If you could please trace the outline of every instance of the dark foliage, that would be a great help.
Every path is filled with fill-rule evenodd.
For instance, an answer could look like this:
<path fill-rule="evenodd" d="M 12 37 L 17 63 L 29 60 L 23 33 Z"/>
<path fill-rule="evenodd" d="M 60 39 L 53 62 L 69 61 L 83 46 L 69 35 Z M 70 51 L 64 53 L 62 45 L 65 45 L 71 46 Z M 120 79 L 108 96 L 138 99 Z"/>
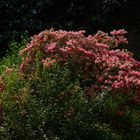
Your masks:
<path fill-rule="evenodd" d="M 129 11 L 131 6 L 134 9 L 136 5 L 128 0 L 72 0 L 29 0 L 31 1 L 25 0 L 24 1 L 18 0 L 1 0 L 0 3 L 0 58 L 5 54 L 5 50 L 7 50 L 8 42 L 14 37 L 17 41 L 20 40 L 20 36 L 27 30 L 30 35 L 36 34 L 42 30 L 47 29 L 52 27 L 56 29 L 75 30 L 79 30 L 83 29 L 87 31 L 88 34 L 94 34 L 97 30 L 101 30 L 108 31 L 114 28 L 129 28 L 124 26 L 127 24 L 122 24 L 123 20 L 122 21 L 117 19 L 125 10 Z"/>

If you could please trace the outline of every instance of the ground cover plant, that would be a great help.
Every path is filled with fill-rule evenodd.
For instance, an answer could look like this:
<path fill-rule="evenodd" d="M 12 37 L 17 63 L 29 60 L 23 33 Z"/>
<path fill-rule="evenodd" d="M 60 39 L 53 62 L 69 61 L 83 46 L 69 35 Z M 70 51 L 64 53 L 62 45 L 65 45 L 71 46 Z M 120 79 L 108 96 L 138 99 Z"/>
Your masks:
<path fill-rule="evenodd" d="M 6 67 L 5 65 L 1 71 L 0 84 L 0 135 L 1 139 L 34 139 L 48 139 L 52 140 L 57 139 L 67 140 L 71 139 L 80 140 L 92 139 L 101 140 L 109 140 L 114 139 L 118 140 L 139 138 L 140 126 L 140 62 L 135 60 L 132 56 L 132 53 L 123 49 L 117 49 L 122 45 L 129 43 L 125 37 L 126 32 L 124 29 L 111 31 L 110 34 L 100 31 L 99 31 L 94 35 L 85 36 L 83 31 L 73 32 L 75 31 L 55 31 L 51 28 L 50 30 L 46 30 L 32 37 L 30 42 L 25 47 L 21 49 L 18 56 L 20 60 L 13 65 Z M 13 58 L 17 59 L 17 55 Z"/>

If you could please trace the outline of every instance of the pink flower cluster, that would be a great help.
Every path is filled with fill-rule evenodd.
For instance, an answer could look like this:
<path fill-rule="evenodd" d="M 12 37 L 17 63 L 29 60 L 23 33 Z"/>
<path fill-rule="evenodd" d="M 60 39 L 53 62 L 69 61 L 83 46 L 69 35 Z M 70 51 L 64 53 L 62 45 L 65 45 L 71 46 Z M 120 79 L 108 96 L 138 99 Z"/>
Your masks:
<path fill-rule="evenodd" d="M 128 95 L 132 90 L 135 94 L 140 95 L 140 62 L 139 62 L 132 58 L 131 54 L 127 50 L 123 50 L 117 49 L 118 45 L 123 44 L 127 44 L 128 42 L 124 35 L 128 32 L 123 29 L 119 30 L 110 32 L 110 35 L 99 30 L 95 35 L 86 37 L 84 35 L 85 31 L 80 31 L 76 32 L 70 31 L 69 32 L 60 30 L 55 32 L 52 28 L 51 30 L 46 30 L 42 32 L 37 35 L 33 36 L 31 42 L 27 46 L 27 47 L 20 51 L 20 55 L 23 57 L 23 61 L 21 65 L 20 70 L 25 73 L 35 65 L 37 60 L 38 52 L 42 56 L 40 60 L 44 67 L 51 67 L 54 63 L 58 63 L 62 65 L 66 63 L 69 65 L 75 65 L 75 69 L 80 72 L 82 79 L 90 78 L 93 84 L 89 86 L 87 90 L 89 95 L 96 91 L 100 91 L 108 89 L 118 92 L 122 92 Z"/>
<path fill-rule="evenodd" d="M 4 89 L 5 85 L 4 86 L 4 81 L 2 76 L 0 76 L 0 91 L 1 93 Z"/>

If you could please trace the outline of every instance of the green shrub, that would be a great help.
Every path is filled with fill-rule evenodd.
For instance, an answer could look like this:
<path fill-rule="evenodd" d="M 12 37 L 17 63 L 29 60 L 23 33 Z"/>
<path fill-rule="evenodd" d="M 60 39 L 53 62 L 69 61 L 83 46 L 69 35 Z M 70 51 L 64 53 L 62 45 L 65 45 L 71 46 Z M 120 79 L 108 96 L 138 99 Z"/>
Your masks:
<path fill-rule="evenodd" d="M 22 61 L 22 59 L 19 54 L 19 51 L 24 48 L 25 48 L 25 47 L 29 41 L 30 39 L 28 33 L 29 32 L 25 32 L 21 37 L 21 41 L 20 42 L 16 42 L 14 39 L 9 43 L 9 47 L 10 49 L 11 50 L 7 51 L 6 55 L 2 58 L 1 57 L 0 64 L 0 74 L 4 72 L 2 71 L 7 67 L 8 67 L 12 68 L 13 66 L 18 68 Z"/>
<path fill-rule="evenodd" d="M 28 139 L 45 139 L 45 137 L 51 139 L 57 138 L 62 139 L 84 139 L 88 138 L 103 139 L 107 139 L 112 137 L 116 137 L 115 133 L 111 129 L 109 124 L 103 123 L 102 117 L 99 115 L 102 111 L 103 103 L 103 99 L 100 99 L 99 95 L 95 96 L 96 97 L 92 99 L 84 97 L 84 89 L 80 85 L 77 79 L 71 81 L 69 69 L 63 68 L 56 64 L 54 67 L 48 70 L 42 71 L 42 77 L 31 77 L 29 82 L 26 81 L 23 76 L 20 72 L 13 69 L 9 75 L 5 74 L 3 77 L 5 82 L 5 90 L 1 94 L 1 107 L 4 109 L 1 113 L 1 133 L 0 135 L 2 139 Z"/>

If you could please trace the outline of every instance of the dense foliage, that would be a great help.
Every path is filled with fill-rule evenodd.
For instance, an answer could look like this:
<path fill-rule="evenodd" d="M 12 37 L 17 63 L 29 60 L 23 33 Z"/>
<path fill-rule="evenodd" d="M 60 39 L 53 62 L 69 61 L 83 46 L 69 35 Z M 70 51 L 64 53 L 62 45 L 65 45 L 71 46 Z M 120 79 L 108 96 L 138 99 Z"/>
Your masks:
<path fill-rule="evenodd" d="M 55 63 L 60 63 L 63 67 L 63 64 L 67 63 L 73 73 L 72 77 L 76 78 L 80 74 L 79 78 L 83 82 L 88 76 L 88 79 L 93 86 L 98 86 L 103 90 L 109 87 L 122 91 L 127 94 L 132 90 L 135 94 L 139 94 L 140 77 L 140 63 L 131 57 L 131 53 L 126 50 L 113 49 L 119 47 L 117 46 L 124 43 L 128 43 L 126 38 L 123 35 L 127 33 L 124 29 L 110 32 L 111 36 L 106 33 L 100 31 L 96 34 L 94 36 L 90 36 L 86 37 L 83 35 L 84 31 L 75 32 L 59 31 L 47 30 L 42 32 L 38 35 L 33 37 L 31 43 L 28 44 L 27 47 L 20 51 L 20 55 L 25 56 L 21 65 L 20 70 L 26 73 L 34 72 L 36 63 L 40 60 L 45 67 L 49 67 Z"/>
<path fill-rule="evenodd" d="M 1 67 L 0 88 L 0 136 L 2 140 L 25 139 L 41 140 L 43 139 L 56 140 L 67 140 L 71 139 L 82 140 L 92 139 L 99 140 L 111 140 L 138 139 L 140 135 L 140 131 L 139 127 L 140 121 L 140 63 L 133 58 L 131 53 L 126 50 L 121 50 L 116 47 L 126 43 L 128 43 L 125 37 L 126 31 L 123 29 L 117 31 L 115 30 L 109 34 L 99 31 L 93 36 L 90 35 L 85 38 L 84 31 L 80 31 L 76 32 L 72 31 L 56 31 L 52 30 L 46 30 L 32 37 L 30 42 L 23 49 L 23 46 L 28 42 L 24 39 L 21 45 L 20 56 L 15 55 L 10 58 L 16 59 L 15 63 L 7 63 L 8 59 L 3 60 L 3 64 L 6 64 Z M 19 44 L 15 43 L 11 43 L 15 46 L 19 49 Z"/>

